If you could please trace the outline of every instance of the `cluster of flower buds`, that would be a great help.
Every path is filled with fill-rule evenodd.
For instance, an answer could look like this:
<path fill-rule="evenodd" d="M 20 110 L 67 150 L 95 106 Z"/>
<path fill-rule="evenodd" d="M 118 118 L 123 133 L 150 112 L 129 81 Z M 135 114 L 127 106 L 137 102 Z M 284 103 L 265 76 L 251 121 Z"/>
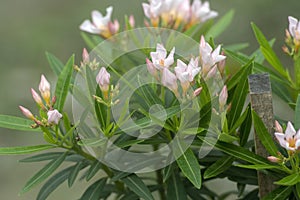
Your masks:
<path fill-rule="evenodd" d="M 95 34 L 101 35 L 104 38 L 109 38 L 113 35 L 119 32 L 120 26 L 119 21 L 117 20 L 111 21 L 111 16 L 113 11 L 113 7 L 111 6 L 107 8 L 106 9 L 106 15 L 104 16 L 98 11 L 96 10 L 92 11 L 91 15 L 92 21 L 88 20 L 85 20 L 80 26 L 80 30 L 90 33 Z M 135 24 L 135 20 L 133 16 L 134 15 L 130 15 L 128 19 L 128 20 L 130 27 L 125 27 L 128 29 L 134 28 Z"/>
<path fill-rule="evenodd" d="M 286 37 L 285 41 L 287 45 L 288 46 L 283 46 L 283 51 L 288 54 L 292 56 L 298 54 L 300 45 L 300 22 L 295 18 L 291 16 L 289 16 L 288 19 L 289 23 L 289 27 L 287 31 L 286 29 Z M 291 50 L 288 49 L 290 48 Z"/>
<path fill-rule="evenodd" d="M 39 89 L 41 96 L 32 88 L 31 89 L 31 93 L 34 100 L 36 102 L 40 109 L 47 113 L 47 119 L 43 118 L 45 117 L 40 117 L 43 119 L 39 119 L 32 114 L 31 111 L 26 108 L 22 106 L 18 106 L 24 115 L 26 117 L 29 119 L 34 121 L 36 123 L 31 127 L 46 126 L 50 126 L 54 124 L 57 125 L 62 117 L 62 114 L 57 110 L 53 108 L 54 105 L 56 101 L 56 99 L 54 95 L 51 99 L 51 91 L 50 84 L 47 80 L 44 75 L 41 75 L 41 80 L 39 85 Z"/>
<path fill-rule="evenodd" d="M 182 26 L 184 30 L 196 24 L 204 22 L 208 20 L 217 16 L 219 14 L 215 11 L 210 10 L 209 2 L 202 3 L 201 0 L 194 0 L 192 4 L 190 4 L 190 0 L 149 0 L 149 4 L 145 3 L 142 4 L 145 16 L 150 20 L 151 26 L 158 27 L 158 26 L 176 29 Z M 149 22 L 145 21 L 146 26 L 150 26 Z"/>
<path fill-rule="evenodd" d="M 74 67 L 76 71 L 80 71 L 80 70 L 81 67 L 82 69 L 83 68 L 87 66 L 91 69 L 94 70 L 98 69 L 99 65 L 99 64 L 94 57 L 93 61 L 90 61 L 90 57 L 88 52 L 85 47 L 84 49 L 83 47 L 82 58 L 82 62 L 81 60 L 80 68 L 78 66 L 76 64 Z"/>

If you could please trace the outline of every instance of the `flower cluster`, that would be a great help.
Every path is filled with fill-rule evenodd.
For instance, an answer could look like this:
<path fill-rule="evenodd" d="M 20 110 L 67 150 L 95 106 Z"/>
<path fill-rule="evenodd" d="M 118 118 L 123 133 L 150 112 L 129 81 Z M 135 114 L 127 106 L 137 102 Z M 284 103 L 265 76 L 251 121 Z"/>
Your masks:
<path fill-rule="evenodd" d="M 106 9 L 106 15 L 104 16 L 98 11 L 96 10 L 92 11 L 91 15 L 92 19 L 92 21 L 88 20 L 85 20 L 80 26 L 80 30 L 88 32 L 94 34 L 98 34 L 105 38 L 108 38 L 115 34 L 119 31 L 119 24 L 118 20 L 111 21 L 111 17 L 113 10 L 113 6 L 112 8 L 111 6 Z"/>
<path fill-rule="evenodd" d="M 152 26 L 157 27 L 159 26 L 177 29 L 182 26 L 184 30 L 195 24 L 207 21 L 207 20 L 215 17 L 219 14 L 215 11 L 210 10 L 209 2 L 205 2 L 203 3 L 199 0 L 194 0 L 192 4 L 190 4 L 190 0 L 149 0 L 149 4 L 145 3 L 142 4 L 145 16 L 149 19 Z M 149 24 L 146 20 L 145 24 L 149 26 Z"/>
<path fill-rule="evenodd" d="M 289 26 L 288 31 L 286 28 L 286 39 L 285 41 L 288 47 L 284 46 L 283 48 L 284 52 L 288 53 L 288 54 L 293 56 L 294 54 L 298 54 L 298 52 L 300 45 L 300 22 L 295 18 L 291 16 L 289 16 L 288 18 L 289 24 Z M 291 50 L 288 49 L 289 46 Z"/>
<path fill-rule="evenodd" d="M 294 127 L 291 122 L 289 122 L 287 123 L 287 127 L 285 131 L 285 133 L 283 133 L 283 130 L 279 123 L 276 120 L 275 127 L 276 125 L 276 130 L 275 135 L 280 145 L 289 151 L 295 151 L 299 149 L 300 145 L 300 129 L 296 132 L 295 128 Z"/>
<path fill-rule="evenodd" d="M 56 101 L 56 99 L 54 95 L 51 100 L 51 88 L 50 84 L 47 80 L 44 75 L 41 75 L 41 81 L 40 79 L 39 89 L 41 96 L 32 88 L 31 89 L 31 93 L 34 100 L 42 111 L 46 112 L 47 118 L 46 120 L 46 118 L 42 116 L 40 120 L 32 114 L 31 111 L 26 108 L 22 106 L 18 106 L 24 115 L 25 116 L 30 119 L 34 121 L 35 123 L 36 124 L 32 125 L 33 127 L 44 126 L 50 126 L 54 124 L 57 125 L 62 117 L 62 114 L 57 110 L 53 108 L 54 105 Z"/>
<path fill-rule="evenodd" d="M 217 63 L 224 60 L 226 57 L 220 54 L 220 45 L 213 51 L 212 47 L 205 41 L 202 35 L 200 45 L 199 56 L 195 58 L 191 58 L 188 64 L 184 63 L 181 59 L 177 59 L 177 63 L 174 68 L 174 72 L 171 71 L 171 66 L 174 62 L 175 46 L 170 52 L 167 56 L 167 51 L 162 44 L 157 44 L 156 51 L 150 53 L 151 60 L 147 58 L 146 60 L 148 72 L 156 78 L 156 79 L 161 81 L 161 83 L 172 91 L 173 91 L 176 96 L 179 97 L 177 80 L 179 80 L 181 87 L 182 93 L 182 97 L 189 97 L 190 95 L 186 93 L 190 87 L 194 85 L 194 81 L 196 76 L 200 74 L 204 78 L 208 79 L 212 77 L 216 74 L 217 70 Z M 223 104 L 226 95 L 224 90 L 220 98 Z M 199 94 L 201 90 L 199 88 L 195 90 L 194 96 Z M 201 66 L 200 68 L 199 63 Z"/>

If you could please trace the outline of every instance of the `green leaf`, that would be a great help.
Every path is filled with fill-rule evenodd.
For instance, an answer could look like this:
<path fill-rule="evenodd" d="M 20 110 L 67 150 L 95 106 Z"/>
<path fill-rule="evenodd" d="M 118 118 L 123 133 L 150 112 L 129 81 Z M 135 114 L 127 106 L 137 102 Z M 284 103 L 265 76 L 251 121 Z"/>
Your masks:
<path fill-rule="evenodd" d="M 80 200 L 99 200 L 101 196 L 102 192 L 103 189 L 107 180 L 106 178 L 101 178 L 103 179 L 100 179 L 88 187 L 87 189 L 81 197 Z"/>
<path fill-rule="evenodd" d="M 284 77 L 286 77 L 286 72 L 278 57 L 277 57 L 275 53 L 271 47 L 268 41 L 263 34 L 259 28 L 253 23 L 251 23 L 251 25 L 257 40 L 259 42 L 261 50 L 263 54 L 266 59 L 274 68 L 280 74 Z"/>
<path fill-rule="evenodd" d="M 58 111 L 62 112 L 64 105 L 68 92 L 70 85 L 73 70 L 74 62 L 74 56 L 75 55 L 71 56 L 67 63 L 61 72 L 58 78 L 55 91 L 56 101 L 56 106 Z"/>
<path fill-rule="evenodd" d="M 48 196 L 59 186 L 67 179 L 70 173 L 74 167 L 75 166 L 71 166 L 59 172 L 53 176 L 48 180 L 45 183 L 41 188 L 37 196 L 37 200 L 43 200 L 47 199 Z"/>
<path fill-rule="evenodd" d="M 271 164 L 267 165 L 261 164 L 258 164 L 254 165 L 235 165 L 235 166 L 243 168 L 252 169 L 258 170 L 271 169 L 280 169 L 281 167 L 277 165 L 273 165 Z"/>
<path fill-rule="evenodd" d="M 92 40 L 91 36 L 84 32 L 81 32 L 81 35 L 83 39 L 87 46 L 91 49 L 95 48 L 97 44 L 96 42 Z"/>
<path fill-rule="evenodd" d="M 271 163 L 262 157 L 257 155 L 254 153 L 242 147 L 240 147 L 236 145 L 218 141 L 217 142 L 211 139 L 205 139 L 205 140 L 199 136 L 198 137 L 199 139 L 204 142 L 218 149 L 223 151 L 223 152 L 228 154 L 234 157 L 245 161 L 254 164 L 263 164 L 268 165 Z"/>
<path fill-rule="evenodd" d="M 297 183 L 295 189 L 295 191 L 299 200 L 300 197 L 300 183 Z"/>
<path fill-rule="evenodd" d="M 295 123 L 294 121 L 295 128 L 296 130 L 300 129 L 300 94 L 298 94 L 297 101 L 296 101 L 295 116 Z"/>
<path fill-rule="evenodd" d="M 57 158 L 65 152 L 46 152 L 48 153 L 44 153 L 36 155 L 19 160 L 19 162 L 39 162 L 49 160 L 55 159 Z"/>
<path fill-rule="evenodd" d="M 154 199 L 149 189 L 145 184 L 137 175 L 133 174 L 130 175 L 125 178 L 122 179 L 122 180 L 130 190 L 136 194 L 140 197 L 146 200 L 154 200 Z"/>
<path fill-rule="evenodd" d="M 30 126 L 35 123 L 31 120 L 23 118 L 13 116 L 5 115 L 0 115 L 0 127 L 3 128 L 11 129 L 15 130 L 24 131 L 29 131 L 33 132 L 42 131 L 38 128 L 34 129 Z"/>
<path fill-rule="evenodd" d="M 167 200 L 185 200 L 187 199 L 187 195 L 182 181 L 180 178 L 179 174 L 173 171 L 172 175 L 170 177 L 167 182 Z"/>
<path fill-rule="evenodd" d="M 261 199 L 263 200 L 283 200 L 288 198 L 292 191 L 292 187 L 290 186 L 288 187 L 280 187 L 276 189 L 270 193 L 266 196 Z"/>
<path fill-rule="evenodd" d="M 225 14 L 222 18 L 218 20 L 218 22 L 213 25 L 205 35 L 206 39 L 213 38 L 215 38 L 219 36 L 223 31 L 227 29 L 227 28 L 230 24 L 232 20 L 234 15 L 234 11 L 232 10 L 231 10 Z"/>
<path fill-rule="evenodd" d="M 240 135 L 240 142 L 239 140 L 240 146 L 245 146 L 246 142 L 247 143 L 252 126 L 252 120 L 251 105 L 249 104 L 248 108 L 245 112 L 247 111 L 247 115 L 244 121 L 241 125 L 239 129 Z"/>
<path fill-rule="evenodd" d="M 83 167 L 82 168 L 83 162 L 78 162 L 73 168 L 69 175 L 68 180 L 68 186 L 71 187 L 72 187 L 72 186 L 74 183 L 80 171 Z"/>
<path fill-rule="evenodd" d="M 76 143 L 81 146 L 96 147 L 102 146 L 107 142 L 107 138 L 103 137 L 104 138 L 91 138 L 81 139 L 81 140 Z"/>
<path fill-rule="evenodd" d="M 284 178 L 276 182 L 275 183 L 275 184 L 280 185 L 287 186 L 291 186 L 296 184 L 300 182 L 300 174 L 298 173 L 294 173 L 296 174 L 292 174 L 288 176 L 287 176 Z"/>
<path fill-rule="evenodd" d="M 174 169 L 175 169 L 174 165 L 173 163 L 168 165 L 163 169 L 162 173 L 163 171 L 162 176 L 163 174 L 163 182 L 165 183 L 169 178 L 172 174 Z"/>
<path fill-rule="evenodd" d="M 90 167 L 86 175 L 86 180 L 88 181 L 100 170 L 102 166 L 101 162 L 100 162 L 97 160 L 95 160 Z"/>
<path fill-rule="evenodd" d="M 228 120 L 229 128 L 231 129 L 240 116 L 242 112 L 245 102 L 248 92 L 248 75 L 251 74 L 252 70 L 253 62 L 251 61 L 244 66 L 245 70 L 241 75 L 240 80 L 234 91 L 234 92 L 231 104 L 233 105 L 228 115 Z"/>
<path fill-rule="evenodd" d="M 206 179 L 217 176 L 218 175 L 225 171 L 230 167 L 231 167 L 232 163 L 235 159 L 231 156 L 226 156 L 220 159 L 216 162 L 207 168 L 204 173 L 204 178 Z"/>
<path fill-rule="evenodd" d="M 176 161 L 183 174 L 184 174 L 186 178 L 190 180 L 190 181 L 196 188 L 200 189 L 202 180 L 201 175 L 200 166 L 196 157 L 191 149 L 189 148 L 184 152 L 181 146 L 182 145 L 178 145 L 179 151 L 181 155 Z"/>
<path fill-rule="evenodd" d="M 46 52 L 46 56 L 49 64 L 50 64 L 50 67 L 53 71 L 56 76 L 59 76 L 61 72 L 62 71 L 64 66 L 62 62 L 56 57 L 52 54 L 48 52 Z"/>
<path fill-rule="evenodd" d="M 21 194 L 22 194 L 28 191 L 38 184 L 40 183 L 49 177 L 63 162 L 64 161 L 67 154 L 67 152 L 66 152 L 59 157 L 57 159 L 53 160 L 46 165 L 31 178 L 29 180 L 22 189 L 20 193 Z"/>
<path fill-rule="evenodd" d="M 58 146 L 50 145 L 38 145 L 36 146 L 27 146 L 9 147 L 1 147 L 0 150 L 0 155 L 17 154 L 28 154 L 45 150 L 53 148 L 55 148 Z"/>
<path fill-rule="evenodd" d="M 272 137 L 266 128 L 260 117 L 252 110 L 252 116 L 254 124 L 254 129 L 255 127 L 256 132 L 255 132 L 258 137 L 259 137 L 260 141 L 264 146 L 269 153 L 270 155 L 277 156 L 277 152 L 278 152 L 277 148 L 274 142 Z"/>

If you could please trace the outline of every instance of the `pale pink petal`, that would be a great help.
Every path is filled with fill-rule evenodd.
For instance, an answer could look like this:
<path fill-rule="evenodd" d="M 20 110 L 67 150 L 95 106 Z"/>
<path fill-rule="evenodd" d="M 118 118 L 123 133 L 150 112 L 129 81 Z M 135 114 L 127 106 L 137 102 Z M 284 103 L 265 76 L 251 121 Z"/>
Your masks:
<path fill-rule="evenodd" d="M 92 20 L 94 25 L 97 27 L 104 26 L 105 24 L 103 22 L 103 18 L 102 14 L 98 11 L 97 10 L 93 10 L 91 13 Z"/>
<path fill-rule="evenodd" d="M 163 85 L 174 91 L 175 89 L 176 91 L 178 87 L 177 83 L 177 79 L 176 76 L 167 68 L 164 68 L 162 74 L 162 79 L 161 81 Z"/>
<path fill-rule="evenodd" d="M 288 17 L 289 23 L 289 31 L 292 36 L 295 37 L 295 31 L 297 27 L 298 21 L 297 19 L 291 16 Z"/>
<path fill-rule="evenodd" d="M 161 59 L 165 59 L 167 55 L 167 52 L 163 45 L 162 45 L 158 43 L 156 48 L 156 52 L 158 52 L 159 56 Z"/>
<path fill-rule="evenodd" d="M 285 139 L 285 134 L 281 133 L 275 132 L 275 136 L 279 143 L 282 147 L 286 148 L 287 143 Z"/>
<path fill-rule="evenodd" d="M 289 138 L 293 138 L 295 136 L 296 132 L 291 122 L 289 122 L 288 121 L 287 126 L 285 133 L 285 136 L 288 141 Z"/>
<path fill-rule="evenodd" d="M 85 20 L 80 26 L 80 30 L 88 32 L 94 34 L 100 34 L 101 32 L 102 31 L 98 29 L 93 25 L 95 24 L 92 24 L 90 20 Z"/>
<path fill-rule="evenodd" d="M 147 18 L 151 18 L 150 9 L 150 5 L 146 3 L 142 3 L 143 10 L 145 15 Z"/>
<path fill-rule="evenodd" d="M 174 63 L 174 59 L 175 47 L 173 47 L 167 58 L 166 58 L 164 62 L 165 62 L 165 66 L 166 66 L 168 67 Z"/>

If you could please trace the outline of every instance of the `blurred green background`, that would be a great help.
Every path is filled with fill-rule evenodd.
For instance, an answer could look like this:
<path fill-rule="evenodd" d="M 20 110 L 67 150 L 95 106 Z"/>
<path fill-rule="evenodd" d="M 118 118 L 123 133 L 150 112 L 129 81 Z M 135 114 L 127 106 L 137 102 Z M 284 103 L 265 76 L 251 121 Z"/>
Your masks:
<path fill-rule="evenodd" d="M 51 72 L 45 56 L 46 51 L 53 53 L 64 62 L 75 52 L 77 64 L 80 60 L 82 48 L 85 47 L 78 28 L 83 19 L 90 18 L 90 13 L 94 8 L 103 12 L 108 5 L 114 5 L 113 18 L 118 18 L 122 23 L 124 14 L 135 14 L 137 23 L 142 26 L 143 22 L 141 0 L 66 0 L 62 1 L 56 0 L 25 0 L 2 0 L 0 4 L 0 67 L 1 71 L 0 78 L 0 88 L 1 94 L 0 113 L 21 116 L 17 105 L 23 105 L 35 111 L 30 92 L 31 87 L 37 89 L 41 73 L 45 74 L 48 79 L 54 86 L 55 80 L 54 74 Z M 270 39 L 276 37 L 275 49 L 287 67 L 290 63 L 287 57 L 281 52 L 281 48 L 284 43 L 285 30 L 288 26 L 287 16 L 291 15 L 300 19 L 300 4 L 298 0 L 287 0 L 283 1 L 265 0 L 240 1 L 236 0 L 210 0 L 211 8 L 218 11 L 221 16 L 231 9 L 235 9 L 235 16 L 232 25 L 215 41 L 226 45 L 239 42 L 248 42 L 251 46 L 244 51 L 248 54 L 258 47 L 250 26 L 251 21 L 255 22 L 267 36 Z M 35 199 L 38 188 L 30 192 L 18 197 L 19 191 L 25 183 L 42 165 L 17 162 L 24 156 L 1 156 L 0 169 L 0 200 L 30 200 Z M 0 129 L 0 146 L 33 145 L 43 141 L 41 135 L 37 134 Z M 54 193 L 48 199 L 76 199 L 87 188 L 84 180 L 69 190 L 65 184 Z M 275 107 L 275 112 L 279 112 L 280 108 Z"/>

